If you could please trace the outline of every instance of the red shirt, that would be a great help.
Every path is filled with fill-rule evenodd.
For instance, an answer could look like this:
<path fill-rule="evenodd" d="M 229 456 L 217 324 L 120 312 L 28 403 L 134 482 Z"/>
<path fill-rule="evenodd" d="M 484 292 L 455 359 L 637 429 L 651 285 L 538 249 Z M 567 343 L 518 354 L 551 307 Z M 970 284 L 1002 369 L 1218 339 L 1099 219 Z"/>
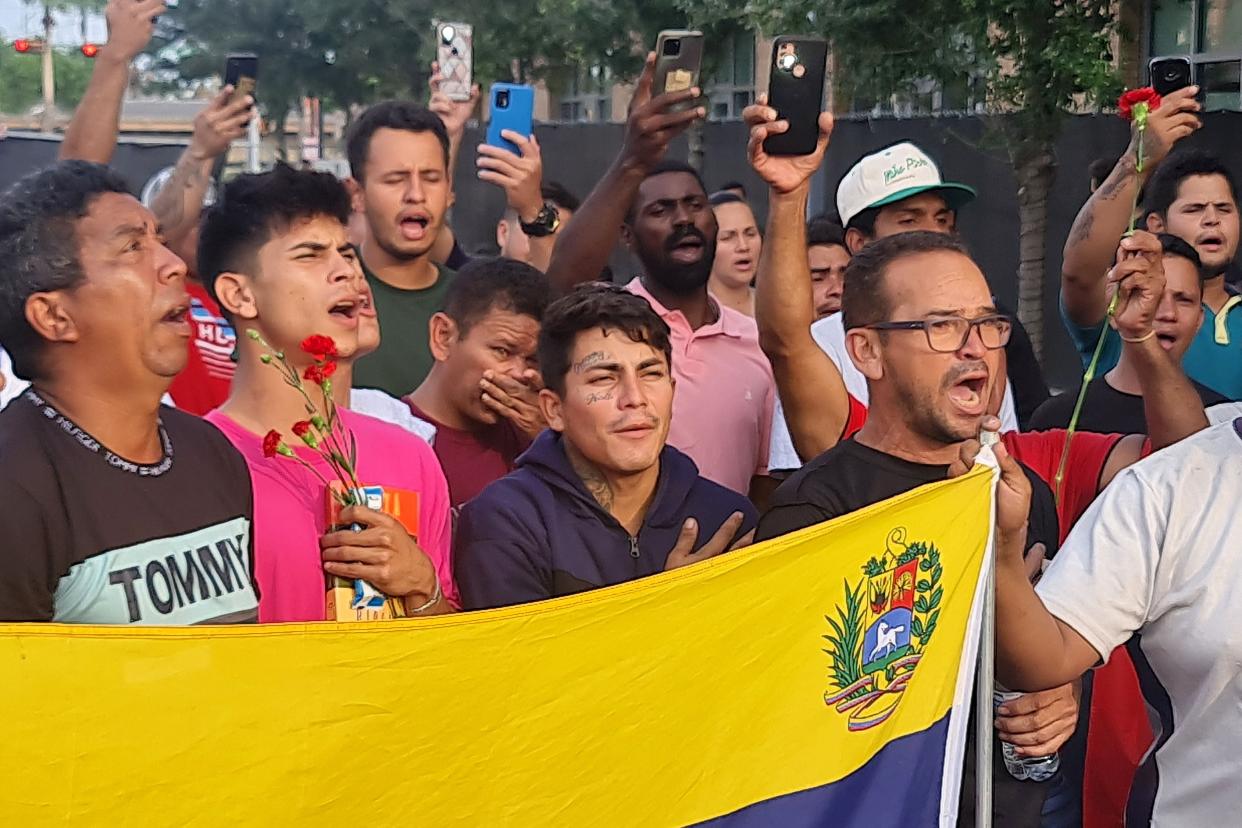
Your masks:
<path fill-rule="evenodd" d="M 178 409 L 201 416 L 218 407 L 227 399 L 235 366 L 232 356 L 236 343 L 236 335 L 230 323 L 223 318 L 218 306 L 203 286 L 196 281 L 187 280 L 187 290 L 191 296 L 190 319 L 193 330 L 186 367 L 176 376 L 168 392 Z"/>
<path fill-rule="evenodd" d="M 435 426 L 436 432 L 432 445 L 447 480 L 451 507 L 455 509 L 478 495 L 488 484 L 512 472 L 516 458 L 529 446 L 529 441 L 506 419 L 493 426 L 474 431 L 452 428 L 439 422 L 424 412 L 407 398 L 406 402 L 415 416 Z"/>

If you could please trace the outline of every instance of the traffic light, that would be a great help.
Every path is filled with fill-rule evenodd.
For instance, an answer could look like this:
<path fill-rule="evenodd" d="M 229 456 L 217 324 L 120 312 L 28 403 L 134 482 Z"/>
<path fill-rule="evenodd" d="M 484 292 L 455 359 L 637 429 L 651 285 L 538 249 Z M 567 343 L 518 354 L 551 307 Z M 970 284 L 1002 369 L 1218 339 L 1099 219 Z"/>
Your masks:
<path fill-rule="evenodd" d="M 88 58 L 95 58 L 99 51 L 99 45 L 92 43 L 86 43 L 81 47 L 81 51 L 84 56 Z"/>

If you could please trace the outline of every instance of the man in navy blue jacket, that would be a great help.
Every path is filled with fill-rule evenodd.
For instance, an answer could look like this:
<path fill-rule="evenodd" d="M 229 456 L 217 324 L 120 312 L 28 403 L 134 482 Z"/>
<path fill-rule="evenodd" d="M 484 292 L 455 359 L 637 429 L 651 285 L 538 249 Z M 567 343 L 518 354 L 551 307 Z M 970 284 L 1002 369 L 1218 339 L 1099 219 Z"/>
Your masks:
<path fill-rule="evenodd" d="M 757 519 L 756 509 L 743 496 L 701 477 L 693 460 L 666 443 L 674 391 L 669 328 L 644 299 L 617 287 L 593 282 L 548 306 L 540 333 L 538 356 L 545 388 L 540 395 L 541 410 L 550 426 L 518 460 L 516 471 L 490 485 L 462 510 L 457 530 L 455 571 L 465 610 L 526 603 L 621 583 L 699 561 L 750 542 Z"/>

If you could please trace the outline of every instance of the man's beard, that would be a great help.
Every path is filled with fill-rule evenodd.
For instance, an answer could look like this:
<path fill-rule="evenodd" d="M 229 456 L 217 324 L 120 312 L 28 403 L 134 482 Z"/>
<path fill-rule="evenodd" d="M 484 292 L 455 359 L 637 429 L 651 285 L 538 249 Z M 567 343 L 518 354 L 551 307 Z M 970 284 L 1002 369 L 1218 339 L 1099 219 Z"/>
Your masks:
<path fill-rule="evenodd" d="M 904 419 L 908 428 L 920 436 L 944 445 L 952 445 L 978 436 L 978 423 L 965 429 L 942 408 L 939 395 L 934 392 L 926 396 L 914 387 L 898 381 L 896 385 L 899 397 L 899 404 L 904 410 Z"/>
<path fill-rule="evenodd" d="M 663 250 L 653 251 L 638 247 L 637 253 L 647 275 L 657 284 L 674 294 L 682 296 L 691 294 L 701 289 L 707 284 L 712 271 L 716 246 L 715 238 L 708 238 L 694 227 L 687 227 L 672 234 L 665 243 Z M 671 251 L 687 237 L 698 238 L 702 244 L 702 255 L 697 262 L 686 264 L 678 263 L 671 258 Z"/>

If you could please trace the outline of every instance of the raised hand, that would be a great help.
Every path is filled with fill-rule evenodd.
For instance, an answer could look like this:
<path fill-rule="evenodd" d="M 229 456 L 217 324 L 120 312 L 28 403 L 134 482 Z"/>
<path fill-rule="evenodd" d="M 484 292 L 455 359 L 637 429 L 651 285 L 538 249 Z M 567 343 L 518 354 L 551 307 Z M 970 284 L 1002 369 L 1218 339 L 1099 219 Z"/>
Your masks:
<path fill-rule="evenodd" d="M 166 12 L 167 8 L 164 0 L 110 0 L 104 10 L 109 38 L 102 52 L 128 63 L 146 48 L 154 31 L 155 19 Z"/>
<path fill-rule="evenodd" d="M 776 110 L 767 105 L 767 94 L 759 94 L 756 103 L 744 109 L 743 118 L 749 127 L 748 156 L 753 169 L 776 193 L 785 194 L 791 192 L 806 184 L 821 164 L 834 126 L 833 114 L 825 112 L 820 114 L 818 122 L 820 134 L 815 150 L 811 154 L 803 156 L 774 156 L 764 152 L 763 143 L 769 136 L 784 133 L 789 129 L 788 121 L 780 119 Z"/>
<path fill-rule="evenodd" d="M 745 516 L 740 512 L 735 512 L 728 518 L 705 544 L 695 552 L 694 548 L 699 532 L 698 522 L 694 518 L 690 518 L 685 521 L 676 543 L 666 559 L 665 571 L 684 566 L 714 557 L 727 550 L 737 549 L 749 545 L 754 539 L 754 530 L 730 546 L 730 542 L 741 526 Z"/>
<path fill-rule="evenodd" d="M 1115 291 L 1119 292 L 1113 323 L 1124 340 L 1138 340 L 1149 336 L 1153 330 L 1153 322 L 1164 293 L 1165 283 L 1162 246 L 1157 236 L 1145 231 L 1137 231 L 1120 242 L 1116 263 L 1107 276 L 1107 289 L 1110 295 Z"/>
<path fill-rule="evenodd" d="M 679 110 L 679 105 L 692 101 L 700 95 L 699 87 L 652 96 L 656 58 L 654 53 L 649 53 L 629 106 L 626 130 L 622 151 L 622 158 L 626 164 L 645 170 L 655 167 L 662 159 L 671 141 L 686 130 L 693 121 L 706 117 L 706 111 L 701 105 Z"/>
<path fill-rule="evenodd" d="M 430 96 L 428 109 L 438 115 L 444 123 L 451 141 L 459 141 L 471 116 L 476 108 L 480 95 L 479 84 L 473 84 L 469 101 L 455 101 L 441 91 L 443 76 L 438 63 L 433 61 L 429 84 Z"/>
<path fill-rule="evenodd" d="M 499 186 L 505 191 L 508 205 L 516 211 L 520 220 L 530 222 L 536 218 L 543 204 L 541 191 L 542 179 L 542 164 L 540 147 L 534 135 L 527 137 L 511 130 L 503 130 L 500 136 L 516 145 L 520 151 L 520 156 L 507 149 L 486 144 L 479 144 L 477 164 L 479 179 Z"/>
<path fill-rule="evenodd" d="M 226 152 L 233 141 L 243 137 L 252 114 L 254 100 L 249 94 L 236 101 L 231 100 L 234 90 L 232 86 L 225 86 L 194 118 L 194 129 L 190 147 L 191 154 L 197 160 L 215 159 Z"/>
<path fill-rule="evenodd" d="M 1152 165 L 1160 163 L 1169 153 L 1177 142 L 1198 130 L 1203 125 L 1198 116 L 1201 106 L 1195 97 L 1199 90 L 1198 86 L 1190 86 L 1170 93 L 1162 98 L 1160 106 L 1149 113 L 1146 129 L 1142 133 L 1144 161 Z M 1134 141 L 1139 140 L 1137 128 L 1134 128 Z"/>

